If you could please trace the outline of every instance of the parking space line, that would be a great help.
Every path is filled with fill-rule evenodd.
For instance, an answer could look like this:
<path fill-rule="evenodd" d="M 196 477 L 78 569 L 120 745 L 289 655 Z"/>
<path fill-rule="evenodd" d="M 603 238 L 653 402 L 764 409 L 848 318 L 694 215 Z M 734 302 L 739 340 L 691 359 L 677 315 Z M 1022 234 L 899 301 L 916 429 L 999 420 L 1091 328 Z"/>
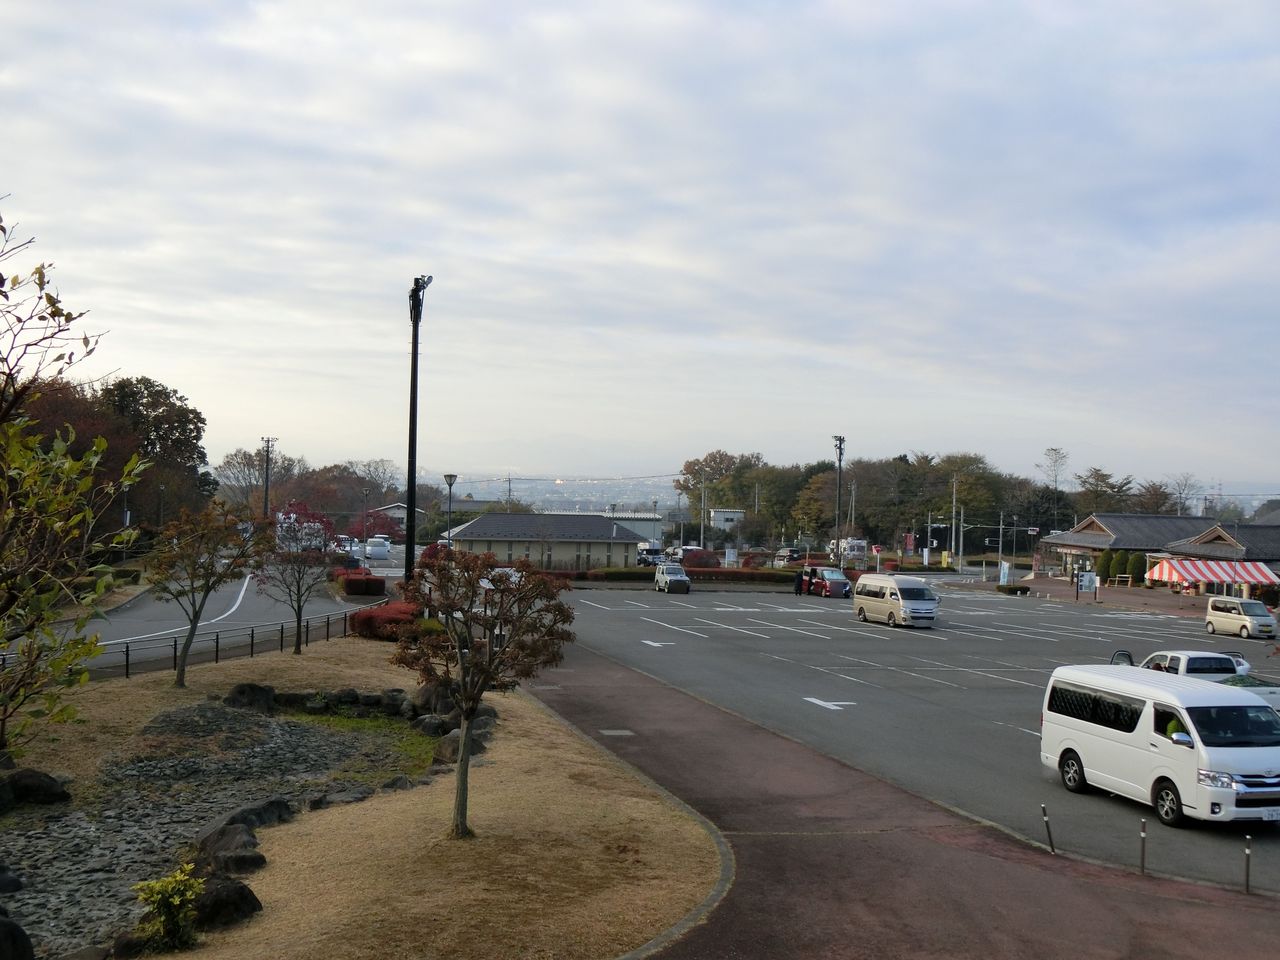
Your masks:
<path fill-rule="evenodd" d="M 968 689 L 959 684 L 926 675 L 901 668 L 872 662 L 849 656 L 837 655 L 840 659 L 844 659 L 879 669 L 895 672 L 959 689 Z"/>
<path fill-rule="evenodd" d="M 830 639 L 828 636 L 796 628 L 783 625 L 773 624 L 752 618 L 748 618 L 748 622 L 753 622 L 774 629 L 780 629 L 795 632 L 825 640 Z"/>
<path fill-rule="evenodd" d="M 623 602 L 639 607 L 647 609 L 652 605 L 648 604 L 630 600 L 626 600 Z"/>
<path fill-rule="evenodd" d="M 955 666 L 937 661 L 930 660 L 926 658 L 911 657 L 921 662 L 965 673 L 970 673 L 988 678 L 1004 680 L 1008 682 L 1031 687 L 1042 687 L 1044 683 L 1033 683 L 1008 677 L 998 674 L 987 673 L 979 670 Z"/>
<path fill-rule="evenodd" d="M 698 609 L 696 605 L 691 603 L 680 601 L 671 600 L 669 601 L 671 604 L 691 609 Z"/>
<path fill-rule="evenodd" d="M 668 629 L 685 633 L 700 637 L 706 639 L 708 635 L 684 628 L 668 624 L 646 617 L 642 617 L 641 619 Z"/>
<path fill-rule="evenodd" d="M 612 608 L 589 600 L 581 599 L 578 601 L 603 610 L 611 610 Z"/>
<path fill-rule="evenodd" d="M 721 624 L 701 618 L 695 618 L 698 622 L 705 623 L 712 627 L 726 629 L 765 639 L 769 639 L 768 635 L 736 627 L 726 624 Z"/>

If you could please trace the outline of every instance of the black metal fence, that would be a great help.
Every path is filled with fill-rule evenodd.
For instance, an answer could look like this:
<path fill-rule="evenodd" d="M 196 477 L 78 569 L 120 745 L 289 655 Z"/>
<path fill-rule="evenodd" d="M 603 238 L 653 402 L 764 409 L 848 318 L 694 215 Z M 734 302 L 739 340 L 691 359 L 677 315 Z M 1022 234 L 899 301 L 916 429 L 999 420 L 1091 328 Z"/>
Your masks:
<path fill-rule="evenodd" d="M 295 620 L 197 632 L 187 658 L 187 664 L 216 663 L 225 658 L 248 656 L 291 649 L 295 641 Z M 184 630 L 131 640 L 100 642 L 102 653 L 91 661 L 90 674 L 93 679 L 130 676 L 136 672 L 151 672 L 162 669 L 177 669 L 179 655 L 188 631 Z M 349 619 L 358 609 L 346 612 L 305 618 L 302 623 L 302 645 L 345 636 L 349 629 Z M 357 609 L 380 606 L 388 601 L 384 599 Z M 0 652 L 0 670 L 6 666 L 6 655 Z"/>

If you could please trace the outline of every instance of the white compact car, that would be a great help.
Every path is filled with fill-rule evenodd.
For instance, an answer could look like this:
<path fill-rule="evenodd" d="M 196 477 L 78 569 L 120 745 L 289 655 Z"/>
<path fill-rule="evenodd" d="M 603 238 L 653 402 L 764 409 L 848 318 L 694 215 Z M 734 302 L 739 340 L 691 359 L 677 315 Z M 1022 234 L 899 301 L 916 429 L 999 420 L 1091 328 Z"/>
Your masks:
<path fill-rule="evenodd" d="M 655 574 L 654 590 L 669 593 L 676 592 L 689 594 L 691 587 L 691 581 L 681 564 L 663 563 L 657 566 Z"/>

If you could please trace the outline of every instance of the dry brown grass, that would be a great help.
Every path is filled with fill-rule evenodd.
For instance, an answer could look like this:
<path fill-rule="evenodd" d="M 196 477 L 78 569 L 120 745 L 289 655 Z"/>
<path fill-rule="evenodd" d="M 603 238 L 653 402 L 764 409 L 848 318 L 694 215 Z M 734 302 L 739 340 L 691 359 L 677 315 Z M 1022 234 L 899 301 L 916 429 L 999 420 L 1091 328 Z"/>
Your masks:
<path fill-rule="evenodd" d="M 494 697 L 502 720 L 482 764 L 472 767 L 469 822 L 479 836 L 466 842 L 445 839 L 453 802 L 453 775 L 414 790 L 377 796 L 363 803 L 305 814 L 294 822 L 258 832 L 268 867 L 246 879 L 264 904 L 264 912 L 237 928 L 209 936 L 190 956 L 204 960 L 277 960 L 321 956 L 361 958 L 550 958 L 580 960 L 614 957 L 637 947 L 677 922 L 709 894 L 720 868 L 715 846 L 698 823 L 522 693 Z M 302 657 L 277 654 L 189 668 L 187 690 L 176 690 L 169 673 L 95 683 L 74 695 L 85 722 L 33 744 L 24 763 L 88 779 L 103 761 L 127 753 L 137 730 L 156 713 L 227 691 L 235 682 L 251 680 L 284 689 L 357 687 L 366 691 L 413 684 L 412 674 L 387 664 L 388 645 L 347 637 L 310 646 Z"/>

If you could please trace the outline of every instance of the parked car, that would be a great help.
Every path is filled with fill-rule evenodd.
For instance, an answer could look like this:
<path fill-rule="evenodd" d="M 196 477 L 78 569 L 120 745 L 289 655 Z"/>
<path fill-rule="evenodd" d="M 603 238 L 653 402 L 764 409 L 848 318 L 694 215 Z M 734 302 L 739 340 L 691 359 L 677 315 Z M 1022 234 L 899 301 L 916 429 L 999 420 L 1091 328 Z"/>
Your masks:
<path fill-rule="evenodd" d="M 1224 597 L 1213 597 L 1208 601 L 1205 626 L 1207 633 L 1214 634 L 1218 632 L 1236 634 L 1243 638 L 1257 637 L 1272 640 L 1276 635 L 1276 619 L 1261 601 Z"/>
<path fill-rule="evenodd" d="M 686 594 L 690 592 L 691 582 L 683 567 L 678 564 L 662 563 L 657 566 L 655 574 L 654 590 L 668 593 L 677 592 Z"/>
<path fill-rule="evenodd" d="M 802 588 L 805 593 L 828 597 L 849 598 L 852 594 L 852 584 L 843 571 L 835 568 L 822 567 L 809 569 L 802 578 Z"/>
<path fill-rule="evenodd" d="M 801 555 L 799 550 L 795 548 L 785 548 L 777 551 L 774 556 L 773 561 L 773 565 L 775 568 L 789 565 L 800 560 Z"/>
<path fill-rule="evenodd" d="M 637 556 L 636 558 L 638 566 L 655 566 L 662 562 L 664 554 L 660 548 L 652 547 L 641 547 L 637 549 Z"/>
<path fill-rule="evenodd" d="M 1122 665 L 1137 665 L 1141 668 L 1190 676 L 1213 681 L 1217 681 L 1238 675 L 1249 674 L 1251 667 L 1240 653 L 1232 651 L 1188 650 L 1161 651 L 1150 655 L 1140 663 L 1135 663 L 1133 656 L 1128 650 L 1120 649 L 1113 652 L 1110 663 Z"/>

